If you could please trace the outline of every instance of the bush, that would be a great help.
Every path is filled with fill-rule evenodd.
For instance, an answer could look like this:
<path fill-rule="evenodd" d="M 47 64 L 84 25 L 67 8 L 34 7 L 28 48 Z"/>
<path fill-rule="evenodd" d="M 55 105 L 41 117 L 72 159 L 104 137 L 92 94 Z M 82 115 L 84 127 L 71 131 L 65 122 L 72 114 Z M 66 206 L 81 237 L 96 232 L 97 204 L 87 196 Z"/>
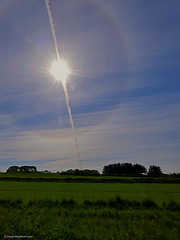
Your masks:
<path fill-rule="evenodd" d="M 142 203 L 143 207 L 145 207 L 147 209 L 153 209 L 158 208 L 157 204 L 153 201 L 149 199 L 145 199 Z"/>
<path fill-rule="evenodd" d="M 172 211 L 180 211 L 180 204 L 179 206 L 176 202 L 172 201 L 171 202 L 167 204 L 165 203 L 163 203 L 163 207 L 167 210 Z"/>

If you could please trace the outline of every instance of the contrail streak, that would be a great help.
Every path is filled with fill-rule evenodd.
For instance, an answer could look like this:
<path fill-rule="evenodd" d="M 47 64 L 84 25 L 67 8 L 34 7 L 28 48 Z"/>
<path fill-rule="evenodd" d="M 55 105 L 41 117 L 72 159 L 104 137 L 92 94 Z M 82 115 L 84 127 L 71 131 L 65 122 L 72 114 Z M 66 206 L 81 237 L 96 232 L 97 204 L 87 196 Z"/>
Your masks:
<path fill-rule="evenodd" d="M 78 160 L 81 160 L 80 153 L 76 136 L 75 131 L 74 123 L 73 121 L 72 114 L 69 102 L 69 96 L 67 86 L 67 81 L 66 83 L 62 84 L 65 96 L 67 109 L 68 111 L 69 116 L 72 129 L 73 135 L 75 141 L 76 151 L 78 156 Z M 56 34 L 55 27 L 52 15 L 50 4 L 50 0 L 45 0 L 45 2 L 48 14 L 50 24 L 53 37 L 55 46 L 56 54 L 58 59 L 60 59 L 60 57 L 58 47 L 57 39 Z"/>
<path fill-rule="evenodd" d="M 56 34 L 55 27 L 51 11 L 50 4 L 50 0 L 45 0 L 45 2 L 48 14 L 50 24 L 53 37 L 55 45 L 55 48 L 58 60 L 60 58 L 59 53 L 57 39 Z"/>
<path fill-rule="evenodd" d="M 78 155 L 78 159 L 81 160 L 80 153 L 77 140 L 75 132 L 75 129 L 73 120 L 71 110 L 69 103 L 69 96 L 67 86 L 66 82 L 64 85 L 62 83 L 65 95 L 66 103 L 69 115 L 71 125 L 73 134 L 75 140 L 77 155 Z"/>

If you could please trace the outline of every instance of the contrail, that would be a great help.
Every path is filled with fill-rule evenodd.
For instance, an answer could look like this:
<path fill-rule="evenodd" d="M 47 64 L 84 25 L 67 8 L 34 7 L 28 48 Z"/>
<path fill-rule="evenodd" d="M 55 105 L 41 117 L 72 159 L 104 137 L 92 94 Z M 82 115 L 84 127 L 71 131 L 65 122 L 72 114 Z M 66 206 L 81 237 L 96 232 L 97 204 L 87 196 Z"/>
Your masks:
<path fill-rule="evenodd" d="M 76 149 L 79 161 L 80 159 L 81 161 L 80 153 L 77 140 L 75 132 L 75 129 L 73 120 L 71 110 L 69 103 L 69 96 L 67 87 L 67 83 L 63 84 L 62 85 L 64 90 L 66 102 L 67 107 L 69 115 L 71 125 L 73 133 L 73 134 L 75 141 Z"/>
<path fill-rule="evenodd" d="M 66 102 L 66 104 L 70 120 L 71 125 L 74 138 L 75 142 L 76 150 L 78 156 L 78 160 L 81 160 L 80 153 L 78 145 L 78 142 L 76 137 L 74 124 L 72 116 L 72 114 L 69 102 L 69 96 L 67 86 L 67 82 L 65 82 L 65 84 L 62 83 L 63 88 L 65 96 Z M 56 34 L 55 27 L 52 15 L 50 4 L 50 0 L 45 0 L 45 2 L 48 14 L 50 24 L 53 37 L 55 46 L 56 54 L 58 59 L 60 59 L 60 57 L 58 47 L 57 38 Z"/>
<path fill-rule="evenodd" d="M 53 37 L 55 46 L 56 54 L 58 59 L 60 59 L 58 47 L 57 38 L 56 34 L 55 27 L 51 11 L 50 4 L 50 0 L 45 0 L 45 2 L 48 14 L 50 24 Z"/>

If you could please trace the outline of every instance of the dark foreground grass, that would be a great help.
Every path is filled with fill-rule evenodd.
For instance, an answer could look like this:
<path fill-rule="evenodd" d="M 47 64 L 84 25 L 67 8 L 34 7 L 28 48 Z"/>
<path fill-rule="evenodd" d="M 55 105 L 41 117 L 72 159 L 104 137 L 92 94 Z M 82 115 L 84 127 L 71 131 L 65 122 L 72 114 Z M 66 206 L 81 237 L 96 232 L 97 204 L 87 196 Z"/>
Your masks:
<path fill-rule="evenodd" d="M 180 232 L 180 206 L 175 202 L 163 203 L 161 206 L 156 204 L 153 200 L 146 199 L 140 202 L 127 200 L 117 197 L 106 201 L 102 200 L 95 201 L 85 200 L 81 205 L 72 199 L 65 199 L 58 201 L 47 200 L 29 201 L 27 204 L 20 200 L 0 200 L 0 239 L 8 239 L 8 235 L 12 237 L 18 236 L 22 239 L 31 239 L 54 240 L 58 239 L 63 240 L 147 240 L 179 240 Z"/>

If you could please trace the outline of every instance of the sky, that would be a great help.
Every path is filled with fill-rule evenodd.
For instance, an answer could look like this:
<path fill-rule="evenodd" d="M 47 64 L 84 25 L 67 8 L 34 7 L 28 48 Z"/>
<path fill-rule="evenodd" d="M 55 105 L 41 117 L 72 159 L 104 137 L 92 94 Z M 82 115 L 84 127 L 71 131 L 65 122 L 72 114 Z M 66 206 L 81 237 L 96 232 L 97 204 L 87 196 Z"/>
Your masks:
<path fill-rule="evenodd" d="M 142 164 L 148 169 L 149 165 L 159 165 L 164 173 L 180 172 L 180 26 L 180 0 L 75 0 L 50 0 L 60 56 L 67 61 L 72 73 L 67 80 L 70 105 L 74 122 L 76 135 L 81 156 L 81 160 L 78 159 L 63 90 L 60 82 L 56 81 L 48 72 L 52 61 L 56 59 L 56 53 L 46 7 L 44 0 L 0 0 L 0 129 L 0 171 L 6 171 L 9 166 L 36 165 L 39 171 L 48 170 L 54 172 L 70 169 L 95 169 L 101 172 L 104 165 L 127 162 Z"/>

